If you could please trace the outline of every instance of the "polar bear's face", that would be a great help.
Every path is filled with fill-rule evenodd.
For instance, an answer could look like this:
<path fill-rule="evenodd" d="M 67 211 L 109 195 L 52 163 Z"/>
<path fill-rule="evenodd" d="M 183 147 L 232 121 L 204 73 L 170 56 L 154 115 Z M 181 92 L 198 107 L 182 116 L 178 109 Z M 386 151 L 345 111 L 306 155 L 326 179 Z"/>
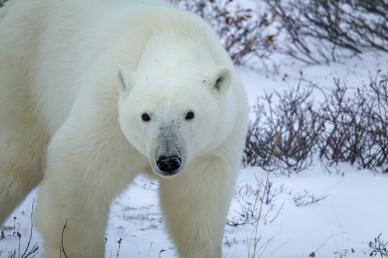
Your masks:
<path fill-rule="evenodd" d="M 141 153 L 147 157 L 154 172 L 162 177 L 171 177 L 176 175 L 188 165 L 190 161 L 215 149 L 223 141 L 230 130 L 228 120 L 233 119 L 234 113 L 228 110 L 227 92 L 231 81 L 231 73 L 225 68 L 218 68 L 211 74 L 198 79 L 198 76 L 180 76 L 180 78 L 168 78 L 162 79 L 158 76 L 141 73 L 126 73 L 121 70 L 119 74 L 120 93 L 119 110 L 119 121 L 122 132 L 130 143 Z"/>

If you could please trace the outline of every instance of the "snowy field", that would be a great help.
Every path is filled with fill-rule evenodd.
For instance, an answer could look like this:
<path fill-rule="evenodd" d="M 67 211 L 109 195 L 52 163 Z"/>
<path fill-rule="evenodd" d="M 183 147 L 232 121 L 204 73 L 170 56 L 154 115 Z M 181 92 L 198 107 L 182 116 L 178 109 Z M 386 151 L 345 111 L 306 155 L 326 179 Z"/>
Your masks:
<path fill-rule="evenodd" d="M 388 175 L 378 174 L 346 165 L 330 168 L 330 174 L 317 160 L 314 165 L 301 173 L 288 176 L 275 173 L 268 174 L 259 168 L 253 167 L 242 169 L 239 176 L 236 192 L 229 214 L 223 242 L 223 257 L 248 257 L 248 250 L 256 243 L 256 257 L 285 258 L 320 257 L 324 258 L 337 257 L 370 257 L 372 250 L 369 246 L 381 234 L 380 238 L 383 242 L 388 240 L 388 206 L 386 205 L 388 196 Z M 113 204 L 106 237 L 106 257 L 176 257 L 175 249 L 165 230 L 158 202 L 158 184 L 146 178 L 140 176 Z M 305 67 L 296 63 L 283 62 L 276 72 L 256 72 L 240 67 L 239 72 L 245 84 L 251 105 L 255 103 L 257 97 L 274 90 L 281 90 L 296 85 L 301 71 L 306 79 L 316 82 L 326 87 L 333 86 L 333 77 L 338 77 L 350 84 L 360 84 L 379 69 L 386 70 L 388 66 L 388 55 L 367 54 L 328 66 L 323 65 Z M 11 216 L 6 222 L 0 235 L 0 257 L 18 257 L 23 254 L 29 240 L 31 224 L 31 209 L 36 189 Z M 44 246 L 38 232 L 33 230 L 28 252 L 36 242 L 38 249 L 34 257 L 40 257 Z M 256 197 L 263 197 L 263 205 Z M 14 249 L 17 253 L 12 256 Z"/>

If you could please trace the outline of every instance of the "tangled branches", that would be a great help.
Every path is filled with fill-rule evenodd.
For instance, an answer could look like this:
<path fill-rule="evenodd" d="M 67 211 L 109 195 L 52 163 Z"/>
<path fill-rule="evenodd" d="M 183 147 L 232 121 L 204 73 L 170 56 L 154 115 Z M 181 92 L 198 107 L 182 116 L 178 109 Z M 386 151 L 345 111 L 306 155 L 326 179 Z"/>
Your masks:
<path fill-rule="evenodd" d="M 321 121 L 312 109 L 312 105 L 311 96 L 313 87 L 302 88 L 299 84 L 296 89 L 292 89 L 279 93 L 269 94 L 258 100 L 258 104 L 254 108 L 256 119 L 250 124 L 244 153 L 243 162 L 244 165 L 256 165 L 268 170 L 280 169 L 282 171 L 297 172 L 306 168 L 311 164 L 313 149 L 316 145 L 323 128 Z M 275 133 L 279 133 L 279 140 L 276 151 L 271 159 L 271 147 L 275 138 Z M 275 95 L 277 104 L 273 105 L 273 99 Z"/>
<path fill-rule="evenodd" d="M 249 127 L 243 158 L 243 166 L 259 166 L 266 170 L 278 170 L 289 173 L 301 171 L 310 165 L 314 154 L 319 153 L 320 160 L 330 165 L 342 162 L 348 162 L 362 168 L 373 169 L 388 173 L 388 74 L 383 74 L 379 70 L 374 77 L 370 77 L 369 83 L 352 89 L 338 79 L 334 80 L 335 87 L 327 94 L 321 104 L 313 105 L 312 92 L 319 87 L 310 83 L 303 88 L 299 84 L 297 88 L 285 91 L 281 94 L 276 92 L 259 99 L 257 104 L 254 108 L 255 118 Z M 273 160 L 269 157 L 276 132 L 280 132 L 280 139 L 277 150 L 274 154 Z M 275 105 L 272 96 L 276 96 Z"/>
<path fill-rule="evenodd" d="M 383 172 L 388 172 L 388 79 L 387 75 L 380 75 L 380 71 L 375 77 L 371 78 L 369 84 L 357 88 L 353 93 L 349 93 L 348 87 L 337 79 L 335 81 L 335 87 L 320 108 L 321 112 L 319 116 L 325 122 L 326 130 L 319 142 L 320 156 L 333 163 L 342 162 L 349 162 L 353 164 L 357 163 L 360 168 L 382 168 Z"/>
<path fill-rule="evenodd" d="M 260 14 L 259 10 L 241 6 L 233 0 L 210 1 L 196 0 L 191 1 L 183 0 L 170 0 L 183 9 L 190 10 L 204 18 L 213 28 L 219 36 L 224 47 L 226 49 L 234 63 L 238 65 L 251 65 L 257 60 L 263 61 L 268 59 L 276 47 L 275 39 L 276 35 L 275 31 L 271 28 L 272 21 L 270 16 L 265 12 Z"/>
<path fill-rule="evenodd" d="M 376 50 L 388 52 L 388 5 L 387 1 L 343 0 L 320 0 L 308 1 L 298 0 L 294 1 L 272 0 L 264 0 L 271 13 L 275 16 L 279 26 L 286 35 L 288 44 L 284 47 L 283 51 L 287 54 L 294 58 L 310 64 L 335 61 L 344 57 L 359 54 L 365 50 Z"/>

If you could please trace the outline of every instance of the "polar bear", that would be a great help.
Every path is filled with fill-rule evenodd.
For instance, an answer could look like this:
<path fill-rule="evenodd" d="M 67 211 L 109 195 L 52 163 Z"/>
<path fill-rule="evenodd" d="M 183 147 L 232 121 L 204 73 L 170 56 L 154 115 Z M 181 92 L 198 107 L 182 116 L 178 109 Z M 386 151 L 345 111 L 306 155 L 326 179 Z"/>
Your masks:
<path fill-rule="evenodd" d="M 163 1 L 95 0 L 12 0 L 7 3 L 0 25 L 0 224 L 32 189 L 40 183 L 37 210 L 37 226 L 44 239 L 44 257 L 57 257 L 61 254 L 73 258 L 104 257 L 104 234 L 112 199 L 125 189 L 138 174 L 143 173 L 155 174 L 160 186 L 160 201 L 169 232 L 176 245 L 178 256 L 188 258 L 221 257 L 221 246 L 227 213 L 232 196 L 247 128 L 248 110 L 246 95 L 230 60 L 213 31 L 202 19 L 188 12 L 178 10 Z"/>

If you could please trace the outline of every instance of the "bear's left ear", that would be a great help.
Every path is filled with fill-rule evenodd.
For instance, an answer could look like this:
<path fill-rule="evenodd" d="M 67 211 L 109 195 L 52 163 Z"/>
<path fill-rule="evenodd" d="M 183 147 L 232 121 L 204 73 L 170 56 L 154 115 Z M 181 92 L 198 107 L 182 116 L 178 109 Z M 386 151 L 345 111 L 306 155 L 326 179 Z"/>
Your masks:
<path fill-rule="evenodd" d="M 216 92 L 221 93 L 225 92 L 227 90 L 231 83 L 232 78 L 231 73 L 226 67 L 220 66 L 216 71 L 216 72 L 209 76 L 208 75 L 208 79 L 204 80 L 203 83 L 207 85 L 207 86 L 211 88 L 211 90 Z"/>
<path fill-rule="evenodd" d="M 128 92 L 132 86 L 134 79 L 134 72 L 129 71 L 125 71 L 122 67 L 120 67 L 118 73 L 119 92 L 120 94 L 124 94 L 128 93 Z"/>

